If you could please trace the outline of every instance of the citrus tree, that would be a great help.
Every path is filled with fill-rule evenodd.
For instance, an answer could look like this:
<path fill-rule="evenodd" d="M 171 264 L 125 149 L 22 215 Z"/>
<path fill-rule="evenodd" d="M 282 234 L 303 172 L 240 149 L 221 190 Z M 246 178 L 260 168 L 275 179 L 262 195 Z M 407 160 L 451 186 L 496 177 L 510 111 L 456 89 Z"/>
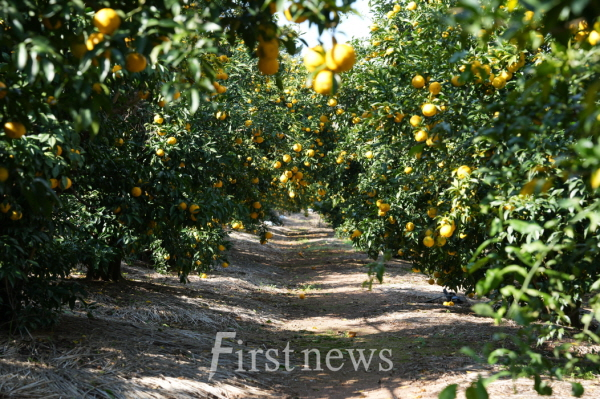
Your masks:
<path fill-rule="evenodd" d="M 153 2 L 142 5 L 126 2 L 103 2 L 92 5 L 75 0 L 47 3 L 0 2 L 0 65 L 0 105 L 3 129 L 0 139 L 0 242 L 0 312 L 12 327 L 38 327 L 55 321 L 52 316 L 62 305 L 74 303 L 82 291 L 63 280 L 77 264 L 87 267 L 88 277 L 119 281 L 121 260 L 128 256 L 149 259 L 158 269 L 179 272 L 183 282 L 191 271 L 205 272 L 217 265 L 227 267 L 225 229 L 255 228 L 262 243 L 271 237 L 261 222 L 271 217 L 272 206 L 305 208 L 316 189 L 306 189 L 313 152 L 303 151 L 304 136 L 285 133 L 278 146 L 295 161 L 282 170 L 289 181 L 285 187 L 273 187 L 273 178 L 282 176 L 273 167 L 275 145 L 261 136 L 263 131 L 274 138 L 289 126 L 254 115 L 244 104 L 255 84 L 269 86 L 282 102 L 285 96 L 282 77 L 291 71 L 280 72 L 284 51 L 296 52 L 295 32 L 277 26 L 274 11 L 286 9 L 285 18 L 296 22 L 307 19 L 323 29 L 338 23 L 338 12 L 349 10 L 351 2 L 316 1 L 284 6 L 283 2 Z M 275 102 L 275 97 L 263 97 L 258 105 Z M 289 107 L 275 107 L 287 118 Z M 236 79 L 228 88 L 229 73 Z"/>
<path fill-rule="evenodd" d="M 383 253 L 409 260 L 430 283 L 492 298 L 496 304 L 476 305 L 476 312 L 499 319 L 508 316 L 527 328 L 527 333 L 513 338 L 519 350 L 489 349 L 489 362 L 506 364 L 514 375 L 547 372 L 559 377 L 580 363 L 599 362 L 595 355 L 575 358 L 567 345 L 556 351 L 556 362 L 540 356 L 534 344 L 566 334 L 569 326 L 580 327 L 579 339 L 598 341 L 597 332 L 590 328 L 593 313 L 598 318 L 599 271 L 597 150 L 598 116 L 598 11 L 590 1 L 577 7 L 562 3 L 437 1 L 432 3 L 412 2 L 376 2 L 373 6 L 375 16 L 369 39 L 354 43 L 360 62 L 345 76 L 340 92 L 331 99 L 329 117 L 337 127 L 339 141 L 330 156 L 331 173 L 324 183 L 331 195 L 317 207 L 337 226 L 339 234 L 351 238 L 356 246 L 377 260 Z M 537 378 L 535 387 L 541 394 L 552 391 Z M 593 312 L 580 318 L 582 303 L 593 308 Z M 374 263 L 372 272 L 382 275 L 383 263 Z"/>

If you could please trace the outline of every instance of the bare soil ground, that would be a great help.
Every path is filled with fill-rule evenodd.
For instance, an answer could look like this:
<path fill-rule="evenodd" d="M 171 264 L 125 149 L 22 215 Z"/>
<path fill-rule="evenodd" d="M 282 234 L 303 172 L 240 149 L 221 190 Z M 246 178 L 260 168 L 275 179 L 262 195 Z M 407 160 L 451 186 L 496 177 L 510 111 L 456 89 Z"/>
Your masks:
<path fill-rule="evenodd" d="M 388 261 L 383 285 L 375 282 L 371 291 L 362 287 L 369 261 L 365 255 L 353 251 L 350 244 L 334 237 L 332 230 L 321 223 L 317 215 L 293 214 L 284 219 L 285 226 L 272 228 L 273 238 L 267 245 L 260 245 L 256 237 L 247 233 L 231 232 L 233 247 L 229 254 L 231 267 L 218 269 L 205 280 L 191 275 L 189 284 L 181 285 L 177 276 L 159 274 L 146 267 L 129 265 L 124 268 L 128 281 L 124 283 L 85 282 L 93 308 L 91 319 L 83 307 L 65 313 L 59 325 L 52 330 L 17 336 L 0 335 L 0 398 L 332 398 L 435 398 L 444 387 L 452 383 L 459 384 L 461 392 L 480 374 L 487 375 L 493 369 L 475 363 L 459 351 L 466 344 L 476 349 L 493 340 L 496 332 L 516 332 L 517 326 L 508 322 L 496 327 L 491 319 L 475 316 L 468 303 L 450 308 L 442 306 L 441 301 L 426 302 L 441 295 L 441 287 L 428 285 L 424 277 L 411 271 L 410 264 L 397 260 Z M 488 389 L 492 398 L 537 399 L 531 380 L 496 380 Z M 220 355 L 216 375 L 208 380 L 217 331 L 236 333 L 235 339 L 224 339 L 222 346 L 233 348 L 234 353 Z M 600 381 L 597 375 L 588 380 L 580 380 L 586 389 L 585 398 L 600 398 Z M 570 398 L 570 381 L 552 381 L 553 398 Z M 366 358 L 375 350 L 369 366 L 358 365 L 361 348 Z M 287 371 L 284 362 L 286 345 L 290 350 Z M 270 349 L 270 356 L 280 363 L 279 368 L 264 355 Z M 310 351 L 307 370 L 303 351 Z M 317 370 L 316 355 L 318 350 L 321 370 Z M 254 371 L 251 351 L 256 351 Z M 243 364 L 239 368 L 239 350 Z M 326 364 L 328 352 L 331 368 Z"/>

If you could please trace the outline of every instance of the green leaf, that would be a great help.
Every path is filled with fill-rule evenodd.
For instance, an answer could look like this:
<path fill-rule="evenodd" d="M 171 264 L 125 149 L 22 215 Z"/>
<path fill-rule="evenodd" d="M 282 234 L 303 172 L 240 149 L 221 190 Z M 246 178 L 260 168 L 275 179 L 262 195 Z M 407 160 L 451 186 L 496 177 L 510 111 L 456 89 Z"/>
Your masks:
<path fill-rule="evenodd" d="M 475 382 L 473 382 L 471 386 L 466 390 L 465 395 L 467 399 L 489 399 L 489 396 L 481 378 L 479 375 L 479 379 Z"/>
<path fill-rule="evenodd" d="M 576 382 L 572 382 L 572 395 L 576 397 L 581 397 L 584 393 L 584 389 L 582 385 L 580 383 Z"/>
<path fill-rule="evenodd" d="M 442 390 L 438 396 L 438 399 L 455 399 L 457 394 L 456 392 L 457 390 L 458 385 L 457 384 L 453 384 L 448 386 Z"/>
<path fill-rule="evenodd" d="M 543 228 L 535 222 L 528 222 L 520 220 L 510 219 L 512 220 L 508 220 L 508 224 L 516 231 L 522 234 L 531 234 L 543 231 Z"/>

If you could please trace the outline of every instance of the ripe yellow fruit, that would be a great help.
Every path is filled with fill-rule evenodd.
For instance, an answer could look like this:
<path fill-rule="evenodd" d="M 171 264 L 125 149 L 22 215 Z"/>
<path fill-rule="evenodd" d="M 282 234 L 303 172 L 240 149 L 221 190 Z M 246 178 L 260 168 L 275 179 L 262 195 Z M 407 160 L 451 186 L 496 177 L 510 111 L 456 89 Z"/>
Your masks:
<path fill-rule="evenodd" d="M 93 19 L 93 23 L 96 28 L 101 32 L 105 34 L 111 35 L 119 28 L 121 21 L 119 16 L 114 9 L 109 8 L 105 8 L 96 12 Z"/>
<path fill-rule="evenodd" d="M 596 188 L 600 187 L 600 168 L 594 171 L 591 176 L 591 180 L 590 182 L 592 189 L 598 189 Z"/>
<path fill-rule="evenodd" d="M 10 138 L 14 139 L 18 139 L 22 137 L 22 136 L 26 134 L 26 129 L 24 125 L 22 123 L 18 122 L 6 122 L 4 125 L 4 131 L 6 135 Z"/>
<path fill-rule="evenodd" d="M 372 151 L 368 151 L 365 153 L 365 157 L 368 159 L 372 159 L 374 156 L 374 155 Z"/>
<path fill-rule="evenodd" d="M 6 203 L 0 203 L 0 212 L 5 213 L 6 213 L 10 210 L 11 206 L 10 204 Z"/>
<path fill-rule="evenodd" d="M 314 157 L 315 155 L 315 150 L 311 149 L 310 149 L 306 151 L 306 155 L 309 157 Z"/>
<path fill-rule="evenodd" d="M 411 126 L 416 127 L 420 125 L 422 121 L 422 117 L 418 115 L 413 115 L 410 119 L 409 121 L 411 125 Z"/>
<path fill-rule="evenodd" d="M 470 175 L 472 171 L 470 167 L 465 165 L 462 166 L 457 169 L 457 177 L 460 179 L 462 179 L 469 176 Z"/>
<path fill-rule="evenodd" d="M 18 211 L 12 211 L 11 214 L 10 219 L 14 221 L 19 220 L 23 217 L 22 212 Z"/>
<path fill-rule="evenodd" d="M 193 214 L 197 214 L 199 212 L 200 208 L 197 204 L 193 204 L 188 208 L 189 212 Z"/>
<path fill-rule="evenodd" d="M 413 169 L 412 167 L 408 166 L 404 169 L 405 174 L 409 174 L 412 173 Z"/>
<path fill-rule="evenodd" d="M 437 111 L 437 109 L 434 104 L 428 103 L 427 103 L 422 106 L 422 112 L 424 116 L 429 117 L 436 115 Z"/>
<path fill-rule="evenodd" d="M 288 154 L 284 154 L 282 158 L 284 162 L 289 163 L 292 159 L 292 157 Z"/>
<path fill-rule="evenodd" d="M 492 84 L 496 89 L 501 89 L 505 87 L 506 85 L 506 79 L 501 76 L 498 76 L 493 79 Z"/>
<path fill-rule="evenodd" d="M 7 87 L 5 83 L 1 82 L 0 83 L 0 99 L 4 98 L 8 93 Z"/>
<path fill-rule="evenodd" d="M 467 237 L 468 235 L 465 233 L 460 233 L 459 236 L 460 239 L 463 239 Z"/>
<path fill-rule="evenodd" d="M 416 2 L 412 1 L 407 4 L 406 9 L 410 11 L 413 11 L 417 9 L 417 6 Z"/>
<path fill-rule="evenodd" d="M 62 178 L 60 181 L 60 185 L 63 190 L 67 190 L 68 189 L 72 186 L 72 182 L 70 178 L 66 177 L 66 183 L 63 184 Z"/>
<path fill-rule="evenodd" d="M 337 106 L 338 103 L 337 100 L 338 99 L 332 98 L 330 99 L 329 99 L 327 103 L 328 105 L 328 106 L 332 107 Z"/>
<path fill-rule="evenodd" d="M 260 209 L 262 206 L 260 202 L 257 201 L 252 204 L 252 205 L 254 209 Z"/>
<path fill-rule="evenodd" d="M 181 202 L 178 207 L 180 208 L 178 209 L 185 210 L 187 209 L 187 203 L 185 202 Z"/>
<path fill-rule="evenodd" d="M 167 144 L 170 145 L 175 145 L 177 143 L 177 139 L 174 137 L 169 137 L 167 140 Z"/>
<path fill-rule="evenodd" d="M 410 232 L 414 230 L 415 226 L 413 222 L 408 222 L 407 224 L 406 222 L 405 229 Z"/>
<path fill-rule="evenodd" d="M 142 193 L 142 191 L 140 187 L 133 187 L 131 191 L 131 195 L 134 197 L 139 197 Z"/>
<path fill-rule="evenodd" d="M 335 76 L 333 72 L 328 70 L 323 70 L 318 72 L 314 79 L 313 83 L 313 87 L 314 91 L 320 94 L 327 95 L 331 94 L 333 90 Z"/>
<path fill-rule="evenodd" d="M 420 130 L 415 133 L 415 140 L 418 142 L 422 142 L 427 140 L 428 138 L 428 134 L 427 132 L 423 130 Z"/>
<path fill-rule="evenodd" d="M 428 209 L 427 214 L 430 218 L 435 218 L 437 214 L 437 209 L 432 207 Z"/>
<path fill-rule="evenodd" d="M 226 268 L 230 265 L 229 264 L 228 262 L 224 262 L 220 265 L 224 268 Z"/>
<path fill-rule="evenodd" d="M 451 225 L 445 224 L 440 229 L 440 236 L 448 238 L 452 236 L 453 232 L 453 229 Z"/>
<path fill-rule="evenodd" d="M 7 180 L 9 176 L 9 172 L 7 168 L 3 167 L 0 167 L 0 182 L 3 183 Z"/>
<path fill-rule="evenodd" d="M 299 299 L 305 299 L 305 293 L 301 293 L 298 295 Z"/>
<path fill-rule="evenodd" d="M 414 76 L 411 82 L 411 83 L 413 87 L 419 89 L 424 87 L 425 85 L 425 80 L 422 75 L 418 75 Z"/>
<path fill-rule="evenodd" d="M 427 280 L 430 285 L 434 285 L 435 281 L 433 278 L 431 278 Z"/>
<path fill-rule="evenodd" d="M 447 242 L 446 238 L 442 236 L 438 236 L 436 239 L 436 245 L 439 247 L 443 247 Z"/>
<path fill-rule="evenodd" d="M 277 169 L 281 168 L 282 164 L 280 161 L 276 161 L 275 163 L 274 161 L 273 168 Z"/>
<path fill-rule="evenodd" d="M 302 4 L 294 2 L 284 12 L 284 15 L 288 21 L 297 23 L 301 23 L 307 20 L 308 17 L 306 16 L 301 15 L 303 11 L 304 7 Z"/>
<path fill-rule="evenodd" d="M 424 236 L 423 243 L 424 245 L 430 248 L 434 246 L 435 244 L 435 240 L 430 236 L 426 236 L 425 238 Z"/>
<path fill-rule="evenodd" d="M 335 44 L 326 54 L 326 62 L 327 68 L 334 72 L 339 73 L 349 71 L 353 66 L 356 60 L 356 54 L 352 46 L 345 44 Z"/>
<path fill-rule="evenodd" d="M 279 42 L 277 38 L 274 38 L 270 40 L 266 40 L 259 39 L 259 44 L 257 50 L 257 54 L 260 59 L 277 59 L 279 55 Z"/>
<path fill-rule="evenodd" d="M 136 52 L 137 53 L 131 53 L 126 56 L 126 60 L 125 67 L 128 71 L 134 73 L 143 71 L 147 65 L 147 60 L 145 56 L 141 54 Z"/>
<path fill-rule="evenodd" d="M 265 75 L 273 75 L 278 72 L 279 66 L 279 62 L 277 58 L 260 58 L 258 62 L 258 68 L 261 73 Z"/>
<path fill-rule="evenodd" d="M 302 150 L 302 145 L 298 143 L 294 144 L 292 148 L 293 148 L 293 151 L 297 152 L 301 152 Z"/>
<path fill-rule="evenodd" d="M 592 30 L 588 36 L 587 41 L 588 39 L 589 44 L 593 45 L 594 46 L 600 43 L 600 34 L 598 31 L 594 30 Z"/>
<path fill-rule="evenodd" d="M 460 76 L 456 75 L 452 77 L 451 80 L 452 85 L 456 87 L 463 86 L 465 83 L 461 80 Z"/>
<path fill-rule="evenodd" d="M 96 45 L 100 43 L 104 40 L 104 34 L 95 32 L 91 33 L 85 43 L 86 49 L 89 51 L 93 50 Z"/>
<path fill-rule="evenodd" d="M 266 232 L 265 234 L 265 238 L 267 239 L 271 239 L 273 237 L 273 233 L 269 232 Z"/>
<path fill-rule="evenodd" d="M 434 95 L 438 95 L 441 91 L 442 88 L 440 83 L 438 82 L 432 82 L 431 84 L 430 82 L 428 89 L 430 93 Z"/>
<path fill-rule="evenodd" d="M 165 153 L 163 149 L 160 149 L 156 150 L 156 155 L 160 157 L 162 157 L 166 154 Z"/>
<path fill-rule="evenodd" d="M 308 72 L 312 72 L 325 63 L 325 52 L 322 46 L 316 46 L 308 49 L 304 56 L 304 64 Z"/>
<path fill-rule="evenodd" d="M 163 117 L 159 115 L 155 115 L 154 118 L 154 122 L 158 124 L 162 124 L 164 122 L 164 118 Z"/>
<path fill-rule="evenodd" d="M 385 203 L 381 203 L 379 207 L 379 209 L 383 212 L 388 212 L 391 208 L 391 206 L 389 204 Z"/>

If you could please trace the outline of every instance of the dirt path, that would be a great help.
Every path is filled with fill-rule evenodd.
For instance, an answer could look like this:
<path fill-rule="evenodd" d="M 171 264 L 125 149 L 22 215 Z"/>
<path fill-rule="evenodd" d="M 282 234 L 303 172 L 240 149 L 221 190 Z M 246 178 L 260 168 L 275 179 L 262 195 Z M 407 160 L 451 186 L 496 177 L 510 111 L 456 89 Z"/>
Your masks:
<path fill-rule="evenodd" d="M 440 301 L 426 302 L 441 295 L 441 287 L 428 285 L 424 276 L 412 272 L 409 264 L 396 260 L 389 262 L 383 284 L 374 283 L 371 292 L 361 286 L 367 277 L 367 257 L 353 251 L 350 244 L 334 237 L 332 231 L 320 222 L 318 216 L 295 214 L 284 218 L 284 226 L 272 227 L 273 238 L 267 245 L 260 245 L 256 237 L 247 233 L 231 232 L 230 268 L 217 270 L 206 279 L 191 275 L 189 284 L 180 285 L 176 276 L 161 275 L 141 266 L 126 266 L 128 282 L 124 284 L 88 283 L 89 298 L 94 304 L 94 319 L 89 319 L 82 308 L 67 313 L 55 329 L 21 337 L 0 336 L 0 397 L 151 398 L 193 398 L 206 397 L 229 398 L 435 398 L 446 385 L 457 382 L 463 391 L 478 375 L 490 371 L 459 352 L 465 344 L 477 348 L 493 339 L 494 333 L 516 331 L 513 324 L 494 326 L 490 319 L 475 316 L 468 306 L 443 307 Z M 529 380 L 498 380 L 489 387 L 492 398 L 537 398 Z M 223 347 L 233 347 L 234 354 L 221 354 L 214 379 L 208 380 L 216 331 L 235 333 L 235 339 L 223 339 Z M 587 398 L 600 398 L 600 384 L 597 378 L 583 381 Z M 570 398 L 570 383 L 554 382 L 555 398 Z M 353 364 L 360 359 L 360 350 L 364 350 L 365 360 L 374 351 L 369 367 Z M 285 347 L 290 349 L 288 365 L 291 370 L 285 370 Z M 264 357 L 269 348 L 271 357 L 280 363 L 279 367 Z M 252 371 L 252 350 L 256 351 L 256 371 Z M 305 370 L 305 350 L 309 350 L 309 370 Z M 243 371 L 239 371 L 238 350 L 242 353 Z M 319 355 L 321 370 L 316 369 L 316 351 Z M 329 368 L 326 362 L 328 352 L 331 356 Z"/>

